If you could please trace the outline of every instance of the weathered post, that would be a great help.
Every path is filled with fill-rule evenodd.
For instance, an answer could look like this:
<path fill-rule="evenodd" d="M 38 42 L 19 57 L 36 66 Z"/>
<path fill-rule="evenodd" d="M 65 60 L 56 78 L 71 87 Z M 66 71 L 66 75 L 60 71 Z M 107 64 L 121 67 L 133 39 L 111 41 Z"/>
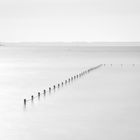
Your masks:
<path fill-rule="evenodd" d="M 60 86 L 60 84 L 58 84 L 58 89 Z"/>
<path fill-rule="evenodd" d="M 24 106 L 26 106 L 26 99 L 24 99 Z"/>
<path fill-rule="evenodd" d="M 67 84 L 67 80 L 65 80 L 65 84 Z"/>
<path fill-rule="evenodd" d="M 32 94 L 31 99 L 32 103 L 33 102 L 34 96 Z"/>
<path fill-rule="evenodd" d="M 44 90 L 43 94 L 44 92 L 44 97 L 46 94 L 46 90 Z"/>
<path fill-rule="evenodd" d="M 62 81 L 61 85 L 63 86 L 64 83 Z"/>
<path fill-rule="evenodd" d="M 40 92 L 38 92 L 38 99 L 40 99 Z"/>
<path fill-rule="evenodd" d="M 51 92 L 51 88 L 49 86 L 49 94 Z"/>

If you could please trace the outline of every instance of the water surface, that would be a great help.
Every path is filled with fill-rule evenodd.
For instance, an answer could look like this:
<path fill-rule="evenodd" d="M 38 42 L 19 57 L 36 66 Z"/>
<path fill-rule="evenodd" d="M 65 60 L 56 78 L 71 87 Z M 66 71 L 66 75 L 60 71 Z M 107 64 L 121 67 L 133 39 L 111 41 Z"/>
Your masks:
<path fill-rule="evenodd" d="M 139 114 L 140 106 L 140 95 L 139 93 L 140 89 L 139 85 L 140 81 L 140 52 L 108 52 L 104 51 L 100 52 L 96 52 L 89 48 L 87 51 L 81 51 L 76 48 L 76 50 L 56 49 L 50 50 L 45 47 L 17 47 L 1 47 L 0 50 L 0 114 L 0 139 L 13 140 L 36 140 L 40 139 L 44 140 L 48 139 L 53 140 L 77 139 L 82 140 L 86 139 L 91 140 L 95 139 L 100 140 L 104 139 L 109 140 L 119 140 L 117 139 L 125 140 L 140 139 L 140 112 Z M 25 110 L 23 104 L 23 98 L 31 99 L 31 95 L 37 95 L 37 91 L 43 93 L 43 90 L 49 87 L 59 83 L 80 72 L 94 66 L 99 64 L 106 64 L 106 65 L 81 78 L 66 86 L 60 88 L 50 94 L 46 93 L 46 97 L 41 96 L 40 100 L 36 99 L 34 103 L 28 102 Z"/>

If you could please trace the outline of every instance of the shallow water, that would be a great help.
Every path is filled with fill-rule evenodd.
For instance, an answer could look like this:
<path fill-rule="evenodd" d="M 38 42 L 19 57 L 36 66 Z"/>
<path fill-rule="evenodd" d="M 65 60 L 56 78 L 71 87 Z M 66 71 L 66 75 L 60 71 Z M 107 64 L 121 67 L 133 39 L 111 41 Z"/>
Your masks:
<path fill-rule="evenodd" d="M 136 139 L 140 139 L 140 112 L 139 114 L 140 106 L 140 95 L 139 93 L 140 89 L 139 85 L 140 81 L 140 52 L 95 52 L 91 50 L 85 51 L 77 51 L 65 50 L 57 51 L 59 49 L 49 50 L 44 47 L 1 47 L 0 50 L 0 107 L 0 139 L 13 140 L 29 140 L 47 139 L 56 140 L 60 139 L 63 140 L 67 139 L 94 140 L 92 139 L 100 140 L 104 139 L 108 140 L 117 139 L 127 140 Z M 31 95 L 37 95 L 37 91 L 43 93 L 44 89 L 48 90 L 48 87 L 57 84 L 82 71 L 99 64 L 105 64 L 107 64 L 81 78 L 76 80 L 72 83 L 58 89 L 50 94 L 47 92 L 46 96 L 41 95 L 40 100 L 35 99 L 33 103 L 28 102 L 25 109 L 23 105 L 23 98 L 31 99 Z M 124 64 L 121 68 L 120 64 Z M 131 64 L 137 64 L 134 66 Z"/>

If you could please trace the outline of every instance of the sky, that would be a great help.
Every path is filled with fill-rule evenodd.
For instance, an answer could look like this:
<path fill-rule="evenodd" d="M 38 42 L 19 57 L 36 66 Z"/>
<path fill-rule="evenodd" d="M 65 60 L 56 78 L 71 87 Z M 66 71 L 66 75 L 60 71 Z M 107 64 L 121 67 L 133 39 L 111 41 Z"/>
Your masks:
<path fill-rule="evenodd" d="M 140 42 L 140 0 L 0 0 L 0 42 L 55 42 L 59 41 L 68 42 L 76 42 L 85 41 L 89 42 L 100 41 L 106 42 L 111 41 L 125 41 L 135 41 Z"/>

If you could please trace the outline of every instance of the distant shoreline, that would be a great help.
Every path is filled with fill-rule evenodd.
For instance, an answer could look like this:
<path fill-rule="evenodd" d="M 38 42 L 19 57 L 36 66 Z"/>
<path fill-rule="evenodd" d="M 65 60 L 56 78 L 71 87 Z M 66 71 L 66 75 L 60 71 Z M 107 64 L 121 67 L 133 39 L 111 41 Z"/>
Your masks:
<path fill-rule="evenodd" d="M 0 43 L 1 47 L 3 45 L 25 45 L 23 46 L 29 45 L 27 46 L 34 45 L 49 46 L 59 46 L 57 45 L 66 46 L 76 46 L 74 45 L 79 46 L 93 46 L 91 47 L 98 46 L 136 46 L 140 47 L 140 42 L 2 42 Z"/>
<path fill-rule="evenodd" d="M 0 45 L 0 47 L 28 47 L 32 48 L 41 47 L 45 48 L 49 50 L 61 50 L 76 51 L 117 51 L 136 52 L 140 52 L 140 42 L 6 42 L 1 42 Z"/>

